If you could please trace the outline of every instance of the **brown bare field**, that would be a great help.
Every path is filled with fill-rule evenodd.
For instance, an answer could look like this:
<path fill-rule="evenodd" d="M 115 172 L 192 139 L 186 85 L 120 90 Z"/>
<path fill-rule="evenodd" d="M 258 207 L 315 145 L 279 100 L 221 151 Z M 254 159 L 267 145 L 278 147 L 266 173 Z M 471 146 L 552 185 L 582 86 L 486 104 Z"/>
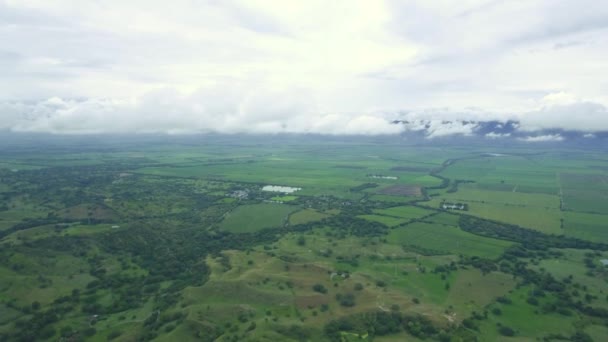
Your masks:
<path fill-rule="evenodd" d="M 393 185 L 382 189 L 378 191 L 378 193 L 387 195 L 400 196 L 421 196 L 422 194 L 421 187 L 413 185 Z"/>

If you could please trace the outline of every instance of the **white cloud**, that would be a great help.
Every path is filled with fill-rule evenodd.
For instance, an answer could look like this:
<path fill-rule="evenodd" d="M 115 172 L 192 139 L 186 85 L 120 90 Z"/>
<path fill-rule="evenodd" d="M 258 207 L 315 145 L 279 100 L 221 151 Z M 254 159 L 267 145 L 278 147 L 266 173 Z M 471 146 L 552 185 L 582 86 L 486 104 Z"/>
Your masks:
<path fill-rule="evenodd" d="M 561 135 L 557 134 L 553 134 L 551 135 L 530 136 L 528 136 L 523 138 L 519 138 L 517 139 L 523 141 L 528 142 L 556 142 L 563 141 L 564 139 Z"/>
<path fill-rule="evenodd" d="M 233 132 L 313 132 L 337 134 L 372 134 L 427 129 L 429 138 L 453 134 L 470 135 L 475 126 L 456 121 L 520 119 L 524 130 L 559 128 L 592 131 L 608 130 L 606 111 L 608 87 L 603 75 L 608 74 L 608 3 L 594 0 L 566 1 L 543 0 L 504 2 L 489 0 L 443 1 L 309 1 L 249 0 L 204 1 L 174 0 L 169 7 L 161 0 L 106 1 L 44 0 L 0 0 L 0 95 L 0 126 L 13 129 L 68 133 L 105 131 L 170 132 L 206 131 Z M 408 110 L 408 126 L 391 125 L 385 113 Z"/>
<path fill-rule="evenodd" d="M 430 122 L 430 126 L 427 130 L 428 133 L 427 138 L 434 138 L 452 135 L 462 135 L 467 136 L 472 134 L 476 124 L 463 123 L 459 121 L 453 122 L 447 122 L 434 120 Z"/>
<path fill-rule="evenodd" d="M 395 134 L 404 130 L 401 126 L 392 124 L 389 120 L 369 114 L 341 114 L 321 113 L 314 106 L 314 100 L 297 90 L 281 91 L 266 89 L 251 90 L 237 85 L 226 85 L 223 92 L 216 88 L 200 89 L 192 93 L 183 93 L 168 89 L 156 91 L 129 101 L 97 100 L 93 99 L 81 100 L 66 100 L 59 98 L 53 98 L 33 104 L 21 103 L 4 104 L 3 109 L 17 114 L 0 123 L 0 128 L 23 132 L 44 132 L 73 134 L 82 133 L 110 133 L 114 132 L 159 133 L 167 133 L 171 134 L 205 132 L 236 133 L 309 133 L 336 134 Z"/>
<path fill-rule="evenodd" d="M 485 136 L 486 138 L 493 139 L 506 138 L 511 136 L 511 133 L 502 133 L 488 132 L 490 133 L 486 133 Z"/>
<path fill-rule="evenodd" d="M 521 123 L 521 129 L 530 131 L 544 129 L 555 129 L 576 130 L 586 132 L 608 131 L 608 108 L 600 103 L 576 98 L 574 95 L 563 92 L 558 93 L 550 94 L 541 99 L 541 105 L 539 109 L 524 114 L 519 118 Z"/>

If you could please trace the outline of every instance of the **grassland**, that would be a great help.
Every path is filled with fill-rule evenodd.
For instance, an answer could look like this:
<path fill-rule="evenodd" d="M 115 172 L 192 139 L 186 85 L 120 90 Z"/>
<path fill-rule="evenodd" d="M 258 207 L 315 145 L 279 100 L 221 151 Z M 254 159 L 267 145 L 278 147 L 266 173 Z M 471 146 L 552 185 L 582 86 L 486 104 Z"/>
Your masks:
<path fill-rule="evenodd" d="M 299 198 L 296 196 L 291 196 L 287 195 L 285 196 L 276 196 L 271 198 L 271 200 L 275 201 L 284 202 L 290 202 L 295 200 Z"/>
<path fill-rule="evenodd" d="M 591 213 L 608 214 L 608 175 L 600 174 L 570 173 L 560 173 L 560 179 L 562 188 L 564 207 L 570 210 Z"/>
<path fill-rule="evenodd" d="M 392 230 L 388 235 L 387 240 L 394 244 L 415 246 L 448 254 L 452 254 L 475 255 L 487 258 L 495 258 L 504 252 L 505 248 L 510 247 L 511 243 L 505 241 L 486 238 L 471 234 L 463 231 L 456 227 L 418 222 Z"/>
<path fill-rule="evenodd" d="M 566 211 L 568 212 L 564 212 L 564 230 L 566 235 L 581 238 L 587 240 L 608 243 L 608 228 L 607 230 L 608 215 L 592 214 Z"/>
<path fill-rule="evenodd" d="M 560 315 L 556 313 L 550 314 L 540 314 L 536 306 L 531 305 L 526 302 L 530 288 L 523 287 L 513 292 L 509 297 L 513 303 L 509 304 L 496 304 L 494 305 L 502 311 L 501 315 L 489 315 L 489 319 L 482 322 L 479 328 L 480 332 L 480 337 L 484 340 L 500 340 L 502 336 L 498 332 L 498 324 L 504 325 L 513 328 L 518 339 L 526 340 L 533 340 L 548 335 L 549 333 L 569 335 L 573 334 L 576 330 L 575 325 L 577 321 L 575 317 L 571 317 Z"/>
<path fill-rule="evenodd" d="M 442 201 L 468 203 L 468 213 L 480 217 L 504 222 L 513 224 L 547 233 L 558 234 L 563 234 L 563 230 L 561 227 L 562 212 L 557 208 L 533 206 L 528 206 L 520 204 L 499 203 L 495 202 L 473 201 L 468 199 L 468 196 L 462 196 L 458 193 L 453 193 L 434 198 L 427 203 L 432 207 L 439 208 Z M 523 194 L 524 199 L 529 194 Z"/>
<path fill-rule="evenodd" d="M 374 222 L 378 222 L 389 227 L 392 227 L 397 226 L 404 223 L 408 221 L 408 220 L 401 218 L 382 215 L 360 215 L 356 217 L 362 218 L 366 220 Z"/>
<path fill-rule="evenodd" d="M 442 213 L 433 216 L 425 220 L 434 223 L 446 225 L 451 226 L 458 226 L 459 216 L 459 215 L 452 214 L 448 213 Z"/>
<path fill-rule="evenodd" d="M 412 220 L 426 216 L 434 212 L 432 211 L 412 206 L 399 206 L 397 207 L 392 207 L 384 209 L 373 209 L 374 215 L 359 215 L 358 217 L 374 222 L 379 222 L 389 227 L 393 227 L 404 224 Z"/>
<path fill-rule="evenodd" d="M 311 209 L 305 209 L 300 211 L 293 213 L 289 216 L 289 223 L 293 225 L 301 224 L 311 222 L 317 221 L 321 220 L 330 216 L 329 214 L 321 212 Z"/>
<path fill-rule="evenodd" d="M 266 228 L 278 227 L 283 225 L 287 222 L 290 213 L 298 208 L 281 204 L 254 204 L 239 206 L 235 209 L 225 214 L 220 226 L 224 230 L 237 233 L 246 232 L 254 232 Z"/>
<path fill-rule="evenodd" d="M 445 170 L 441 174 L 452 179 L 474 180 L 479 187 L 488 190 L 497 190 L 528 193 L 558 194 L 559 190 L 559 185 L 554 168 L 542 164 L 541 160 L 522 156 L 504 155 L 506 156 L 492 157 L 474 158 L 459 160 Z"/>
<path fill-rule="evenodd" d="M 374 213 L 385 216 L 389 216 L 411 220 L 412 219 L 417 219 L 430 214 L 434 212 L 428 210 L 417 207 L 409 206 L 401 206 L 397 207 L 393 207 L 385 209 L 378 209 L 374 210 Z"/>

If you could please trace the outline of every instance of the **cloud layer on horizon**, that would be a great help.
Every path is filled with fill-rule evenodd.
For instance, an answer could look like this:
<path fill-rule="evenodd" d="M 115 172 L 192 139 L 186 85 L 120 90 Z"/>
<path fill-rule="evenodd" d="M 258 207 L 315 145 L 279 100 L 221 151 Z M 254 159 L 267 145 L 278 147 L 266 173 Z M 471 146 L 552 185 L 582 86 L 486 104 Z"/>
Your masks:
<path fill-rule="evenodd" d="M 521 133 L 558 129 L 591 133 L 608 131 L 608 65 L 608 4 L 592 0 L 543 0 L 503 2 L 494 0 L 438 1 L 309 1 L 302 3 L 265 0 L 200 1 L 175 0 L 169 8 L 159 1 L 108 1 L 100 2 L 21 0 L 0 0 L 0 38 L 5 43 L 0 49 L 0 130 L 63 133 L 153 132 L 161 133 L 223 132 L 238 133 L 396 134 L 406 131 L 424 131 L 427 138 L 476 134 L 480 121 L 516 121 Z M 488 140 L 509 137 L 504 132 L 484 132 Z M 393 119 L 408 122 L 401 125 L 392 124 Z"/>

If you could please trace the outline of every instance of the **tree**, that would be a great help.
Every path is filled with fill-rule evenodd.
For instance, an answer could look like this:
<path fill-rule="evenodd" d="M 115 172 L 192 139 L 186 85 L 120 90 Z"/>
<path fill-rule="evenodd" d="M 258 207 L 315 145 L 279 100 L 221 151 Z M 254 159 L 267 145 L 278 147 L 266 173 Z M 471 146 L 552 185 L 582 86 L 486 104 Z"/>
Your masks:
<path fill-rule="evenodd" d="M 96 334 L 96 329 L 92 327 L 89 327 L 83 330 L 83 334 L 88 337 L 92 336 Z"/>
<path fill-rule="evenodd" d="M 118 337 L 122 334 L 120 331 L 114 331 L 110 332 L 107 336 L 107 339 L 110 340 L 114 339 Z"/>
<path fill-rule="evenodd" d="M 352 293 L 349 293 L 345 294 L 337 294 L 336 297 L 337 300 L 340 304 L 341 305 L 345 307 L 352 307 L 356 305 L 355 301 L 355 297 Z"/>
<path fill-rule="evenodd" d="M 297 240 L 297 244 L 300 246 L 305 246 L 306 244 L 306 240 L 304 236 L 300 236 Z"/>
<path fill-rule="evenodd" d="M 41 305 L 38 301 L 34 301 L 33 303 L 32 301 L 31 308 L 34 310 L 39 310 Z"/>
<path fill-rule="evenodd" d="M 498 330 L 501 335 L 506 336 L 513 336 L 515 335 L 515 331 L 511 328 L 503 325 Z"/>
<path fill-rule="evenodd" d="M 531 305 L 537 306 L 539 303 L 537 299 L 533 297 L 528 297 L 526 301 Z"/>
<path fill-rule="evenodd" d="M 318 292 L 324 294 L 328 292 L 327 288 L 321 284 L 316 284 L 312 287 L 315 292 Z"/>
<path fill-rule="evenodd" d="M 63 337 L 68 337 L 72 335 L 73 333 L 73 328 L 70 326 L 65 326 L 60 329 L 60 335 Z"/>

